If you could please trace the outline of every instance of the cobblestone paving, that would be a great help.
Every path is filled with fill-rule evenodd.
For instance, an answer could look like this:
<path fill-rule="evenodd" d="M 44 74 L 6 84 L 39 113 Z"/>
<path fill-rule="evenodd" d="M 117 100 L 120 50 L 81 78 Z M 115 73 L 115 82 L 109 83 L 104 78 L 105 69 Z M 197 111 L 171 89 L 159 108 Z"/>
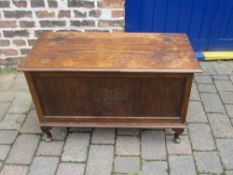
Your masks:
<path fill-rule="evenodd" d="M 113 175 L 169 175 L 222 174 L 233 175 L 233 61 L 220 61 L 218 62 L 202 62 L 203 74 L 196 74 L 194 79 L 187 118 L 187 128 L 181 138 L 182 142 L 179 144 L 174 144 L 172 140 L 173 134 L 171 130 L 125 129 L 103 129 L 61 128 L 53 128 L 52 132 L 54 141 L 46 142 L 38 125 L 38 121 L 26 83 L 25 79 L 22 73 L 13 73 L 0 75 L 0 175 Z"/>

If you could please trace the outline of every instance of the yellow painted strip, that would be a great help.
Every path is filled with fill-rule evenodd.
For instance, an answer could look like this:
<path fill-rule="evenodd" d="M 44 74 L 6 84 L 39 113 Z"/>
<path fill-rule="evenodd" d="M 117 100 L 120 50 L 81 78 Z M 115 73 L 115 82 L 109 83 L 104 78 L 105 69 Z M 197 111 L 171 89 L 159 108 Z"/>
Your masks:
<path fill-rule="evenodd" d="M 233 51 L 207 51 L 203 52 L 204 55 L 205 56 L 205 60 L 226 60 L 233 59 Z"/>

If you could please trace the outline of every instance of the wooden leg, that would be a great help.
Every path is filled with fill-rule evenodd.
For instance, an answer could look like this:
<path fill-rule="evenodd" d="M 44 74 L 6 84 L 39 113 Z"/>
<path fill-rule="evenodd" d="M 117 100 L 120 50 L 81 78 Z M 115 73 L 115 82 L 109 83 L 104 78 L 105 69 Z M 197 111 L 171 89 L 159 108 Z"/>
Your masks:
<path fill-rule="evenodd" d="M 175 129 L 171 129 L 175 132 L 174 135 L 174 142 L 178 144 L 179 143 L 181 142 L 180 135 L 183 133 L 184 129 L 182 128 L 173 128 Z"/>
<path fill-rule="evenodd" d="M 50 127 L 41 127 L 41 129 L 43 132 L 45 136 L 45 141 L 51 141 L 52 139 L 52 135 L 50 131 L 52 128 Z"/>

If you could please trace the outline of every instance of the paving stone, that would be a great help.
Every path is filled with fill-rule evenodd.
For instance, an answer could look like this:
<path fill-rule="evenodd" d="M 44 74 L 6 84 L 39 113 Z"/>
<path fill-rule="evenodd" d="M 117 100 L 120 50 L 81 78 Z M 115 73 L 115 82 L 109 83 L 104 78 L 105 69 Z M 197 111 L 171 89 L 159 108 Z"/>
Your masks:
<path fill-rule="evenodd" d="M 138 157 L 116 157 L 115 159 L 114 168 L 114 172 L 119 173 L 136 173 L 140 171 L 140 158 Z"/>
<path fill-rule="evenodd" d="M 25 92 L 21 92 L 17 94 L 14 100 L 12 105 L 9 110 L 10 113 L 24 113 L 28 112 L 32 104 L 32 99 L 30 93 Z"/>
<path fill-rule="evenodd" d="M 219 173 L 219 174 L 223 172 L 223 168 L 220 161 L 219 157 L 218 157 L 216 152 L 195 152 L 194 155 L 196 162 L 198 171 L 201 173 Z"/>
<path fill-rule="evenodd" d="M 215 80 L 229 80 L 228 76 L 226 75 L 214 75 L 211 77 Z"/>
<path fill-rule="evenodd" d="M 7 156 L 7 155 L 10 150 L 10 145 L 0 145 L 0 161 L 4 161 Z"/>
<path fill-rule="evenodd" d="M 14 141 L 18 133 L 16 130 L 0 130 L 0 144 L 12 144 Z"/>
<path fill-rule="evenodd" d="M 134 136 L 117 136 L 116 145 L 116 154 L 119 155 L 139 155 L 140 153 L 140 142 L 138 137 Z"/>
<path fill-rule="evenodd" d="M 57 174 L 55 175 L 84 175 L 85 165 L 86 164 L 78 163 L 60 163 L 58 167 Z"/>
<path fill-rule="evenodd" d="M 0 129 L 19 129 L 21 126 L 25 118 L 25 115 L 23 114 L 7 114 L 4 118 L 2 122 L 0 122 Z"/>
<path fill-rule="evenodd" d="M 115 140 L 115 130 L 113 129 L 95 129 L 92 136 L 92 143 L 95 144 L 114 144 Z"/>
<path fill-rule="evenodd" d="M 10 103 L 0 103 L 0 123 L 2 121 L 4 117 L 7 112 L 10 105 Z"/>
<path fill-rule="evenodd" d="M 233 75 L 230 75 L 229 77 L 232 83 L 233 83 Z"/>
<path fill-rule="evenodd" d="M 142 158 L 146 160 L 165 160 L 167 155 L 166 153 L 165 136 L 164 132 L 162 131 L 145 131 L 143 132 L 142 133 L 141 144 Z"/>
<path fill-rule="evenodd" d="M 0 171 L 2 166 L 3 166 L 3 162 L 0 161 Z"/>
<path fill-rule="evenodd" d="M 18 136 L 12 148 L 6 161 L 7 163 L 24 164 L 30 164 L 37 148 L 38 143 L 40 138 L 38 135 L 32 134 L 24 134 Z"/>
<path fill-rule="evenodd" d="M 14 91 L 10 90 L 11 91 L 0 91 L 0 98 L 1 96 L 0 101 L 1 103 L 6 102 L 10 102 L 14 100 L 15 96 L 16 93 Z"/>
<path fill-rule="evenodd" d="M 194 160 L 193 160 L 192 156 L 188 155 L 179 156 L 173 155 L 174 156 L 169 156 L 170 175 L 195 175 L 197 174 L 195 168 Z"/>
<path fill-rule="evenodd" d="M 165 131 L 166 136 L 167 135 L 172 135 L 173 137 L 175 132 L 170 128 L 166 128 Z M 184 130 L 182 134 L 181 135 L 181 136 L 185 135 L 188 135 L 188 131 L 187 128 L 184 128 Z"/>
<path fill-rule="evenodd" d="M 71 133 L 72 132 L 90 132 L 88 133 L 92 132 L 93 129 L 91 128 L 69 128 L 69 132 Z"/>
<path fill-rule="evenodd" d="M 203 71 L 203 73 L 201 74 L 206 75 L 212 75 L 216 74 L 216 72 L 210 63 L 202 61 L 199 62 L 201 67 Z"/>
<path fill-rule="evenodd" d="M 220 152 L 220 156 L 224 166 L 225 166 L 225 168 L 229 169 L 233 169 L 233 162 L 232 164 L 233 160 L 233 139 L 218 139 L 216 140 L 217 146 Z"/>
<path fill-rule="evenodd" d="M 208 122 L 207 118 L 202 105 L 201 102 L 197 101 L 190 101 L 189 103 L 187 115 L 187 121 L 190 122 Z"/>
<path fill-rule="evenodd" d="M 211 63 L 213 67 L 216 71 L 217 73 L 222 75 L 223 74 L 232 74 L 232 65 L 227 62 L 223 61 L 220 61 L 216 62 L 211 62 Z"/>
<path fill-rule="evenodd" d="M 233 170 L 227 170 L 225 173 L 225 175 L 233 175 Z"/>
<path fill-rule="evenodd" d="M 212 84 L 213 83 L 211 77 L 210 76 L 206 76 L 200 75 L 202 76 L 195 76 L 195 81 L 198 83 L 209 84 L 207 83 Z"/>
<path fill-rule="evenodd" d="M 190 141 L 188 136 L 182 136 L 181 139 L 181 143 L 179 144 L 174 143 L 173 140 L 174 137 L 172 136 L 166 136 L 167 150 L 169 155 L 170 154 L 192 154 L 192 151 Z"/>
<path fill-rule="evenodd" d="M 230 117 L 231 118 L 233 118 L 233 105 L 225 105 L 225 106 L 227 113 Z"/>
<path fill-rule="evenodd" d="M 209 127 L 207 124 L 190 124 L 188 125 L 190 136 L 191 142 L 194 150 L 211 150 L 215 149 L 214 139 L 213 139 L 210 128 Z"/>
<path fill-rule="evenodd" d="M 25 77 L 23 73 L 18 73 L 16 76 L 13 86 L 13 90 L 29 90 L 28 87 Z"/>
<path fill-rule="evenodd" d="M 19 165 L 4 165 L 2 170 L 0 174 L 1 175 L 26 175 L 28 171 L 28 167 L 27 166 Z"/>
<path fill-rule="evenodd" d="M 113 158 L 114 154 L 114 147 L 111 145 L 91 145 L 88 160 L 87 162 L 86 175 L 97 175 L 95 174 L 104 175 L 111 175 L 112 171 Z"/>
<path fill-rule="evenodd" d="M 200 97 L 198 92 L 197 87 L 195 83 L 194 84 L 193 82 L 190 96 L 190 100 L 200 100 Z"/>
<path fill-rule="evenodd" d="M 161 161 L 146 161 L 144 162 L 143 163 L 143 168 L 142 166 L 143 175 L 168 175 L 168 169 L 167 162 Z"/>
<path fill-rule="evenodd" d="M 219 92 L 220 90 L 220 92 L 223 91 L 233 91 L 233 86 L 231 82 L 229 81 L 216 80 L 215 83 L 216 86 Z"/>
<path fill-rule="evenodd" d="M 210 84 L 198 84 L 198 88 L 200 92 L 214 93 L 217 92 L 217 91 L 214 85 Z"/>
<path fill-rule="evenodd" d="M 56 157 L 35 157 L 33 161 L 29 170 L 29 171 L 28 175 L 54 175 L 56 171 L 58 165 L 59 159 Z"/>
<path fill-rule="evenodd" d="M 0 76 L 0 83 L 1 81 L 0 86 L 0 91 L 4 91 L 9 90 L 12 86 L 15 78 L 15 74 L 3 74 L 1 75 Z"/>
<path fill-rule="evenodd" d="M 208 118 L 209 120 L 210 126 L 213 132 L 213 135 L 216 137 L 232 137 L 233 139 L 233 128 L 228 117 L 224 114 L 208 114 Z"/>
<path fill-rule="evenodd" d="M 213 93 L 209 94 L 207 94 L 203 93 L 202 95 L 201 93 L 202 102 L 203 100 L 204 107 L 207 113 L 208 112 L 215 112 L 224 113 L 225 111 L 222 103 L 218 95 Z"/>
<path fill-rule="evenodd" d="M 36 110 L 32 110 L 28 115 L 25 121 L 20 129 L 20 132 L 23 133 L 42 133 L 42 132 L 38 124 L 39 124 L 39 123 L 36 112 L 34 111 Z"/>
<path fill-rule="evenodd" d="M 124 128 L 119 128 L 121 129 L 117 129 L 117 135 L 122 136 L 138 136 L 140 132 L 140 130 L 139 129 L 135 129 L 131 128 L 130 129 Z"/>
<path fill-rule="evenodd" d="M 56 127 L 51 129 L 52 139 L 55 140 L 60 141 L 64 141 L 67 135 L 67 128 L 58 128 Z"/>
<path fill-rule="evenodd" d="M 90 134 L 88 133 L 72 133 L 68 135 L 64 148 L 64 150 L 62 156 L 62 161 L 80 162 L 86 161 L 88 148 L 90 138 Z"/>
<path fill-rule="evenodd" d="M 233 104 L 233 92 L 221 92 L 220 95 L 221 98 L 224 104 L 225 103 Z"/>
<path fill-rule="evenodd" d="M 37 153 L 37 155 L 41 155 L 54 156 L 60 156 L 62 152 L 64 142 L 62 141 L 58 141 L 46 142 L 42 141 L 41 143 L 40 141 L 39 147 Z"/>

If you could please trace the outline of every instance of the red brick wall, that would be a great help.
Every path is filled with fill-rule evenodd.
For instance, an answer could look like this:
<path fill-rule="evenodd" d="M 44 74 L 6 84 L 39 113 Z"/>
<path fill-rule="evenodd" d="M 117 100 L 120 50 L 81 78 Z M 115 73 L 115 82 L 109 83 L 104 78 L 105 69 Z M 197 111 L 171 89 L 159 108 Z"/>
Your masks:
<path fill-rule="evenodd" d="M 93 31 L 106 32 L 111 32 L 124 31 L 124 0 L 0 0 L 0 65 L 15 64 L 26 55 L 33 45 L 41 32 L 46 31 L 66 31 L 89 32 Z"/>

